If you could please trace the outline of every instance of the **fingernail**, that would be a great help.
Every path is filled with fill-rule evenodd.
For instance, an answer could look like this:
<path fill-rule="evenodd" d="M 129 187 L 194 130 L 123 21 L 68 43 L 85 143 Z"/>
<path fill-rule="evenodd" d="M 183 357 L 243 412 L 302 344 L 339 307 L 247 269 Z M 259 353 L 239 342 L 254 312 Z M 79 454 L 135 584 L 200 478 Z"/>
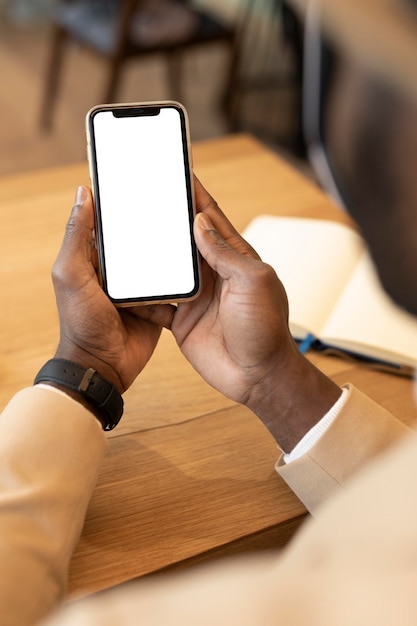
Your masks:
<path fill-rule="evenodd" d="M 87 196 L 87 191 L 85 187 L 81 186 L 80 185 L 77 189 L 75 197 L 75 205 L 82 205 L 85 200 Z"/>
<path fill-rule="evenodd" d="M 197 224 L 201 229 L 208 230 L 214 230 L 214 227 L 211 221 L 208 216 L 204 213 L 199 212 L 196 216 Z"/>

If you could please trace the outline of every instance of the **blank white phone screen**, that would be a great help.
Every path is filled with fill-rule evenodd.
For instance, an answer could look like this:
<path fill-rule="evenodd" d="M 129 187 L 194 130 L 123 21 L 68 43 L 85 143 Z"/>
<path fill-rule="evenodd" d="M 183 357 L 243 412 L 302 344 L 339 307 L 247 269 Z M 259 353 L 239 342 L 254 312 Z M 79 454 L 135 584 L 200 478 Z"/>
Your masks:
<path fill-rule="evenodd" d="M 115 299 L 130 299 L 189 294 L 195 289 L 195 279 L 190 231 L 190 224 L 180 114 L 176 108 L 161 108 L 159 114 L 153 115 L 126 117 L 115 117 L 111 111 L 100 111 L 94 117 L 94 132 L 106 280 L 108 294 Z"/>

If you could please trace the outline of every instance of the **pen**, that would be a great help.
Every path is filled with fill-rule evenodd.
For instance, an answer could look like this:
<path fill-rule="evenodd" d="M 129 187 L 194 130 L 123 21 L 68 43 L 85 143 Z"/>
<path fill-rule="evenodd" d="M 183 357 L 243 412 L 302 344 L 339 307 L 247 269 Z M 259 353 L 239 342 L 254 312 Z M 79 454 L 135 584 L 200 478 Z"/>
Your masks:
<path fill-rule="evenodd" d="M 303 339 L 299 345 L 299 349 L 302 354 L 304 354 L 309 350 L 313 343 L 315 339 L 314 335 L 312 333 L 308 333 L 304 339 Z"/>

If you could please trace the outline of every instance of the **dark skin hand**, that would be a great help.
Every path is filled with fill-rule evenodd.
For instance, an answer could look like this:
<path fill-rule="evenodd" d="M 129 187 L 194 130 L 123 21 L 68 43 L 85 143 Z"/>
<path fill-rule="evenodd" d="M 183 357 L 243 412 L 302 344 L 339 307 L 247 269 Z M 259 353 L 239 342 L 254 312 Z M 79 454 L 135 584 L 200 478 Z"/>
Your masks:
<path fill-rule="evenodd" d="M 56 355 L 97 371 L 116 386 L 121 394 L 130 386 L 152 355 L 163 326 L 171 329 L 183 354 L 208 383 L 232 399 L 247 406 L 258 415 L 283 450 L 290 451 L 308 430 L 323 416 L 339 397 L 341 390 L 301 355 L 290 334 L 288 327 L 288 305 L 285 290 L 271 267 L 263 263 L 257 254 L 239 235 L 201 184 L 195 180 L 197 213 L 194 230 L 196 241 L 203 258 L 202 269 L 203 289 L 195 300 L 175 306 L 169 304 L 116 309 L 102 290 L 97 279 L 97 259 L 94 236 L 94 214 L 91 193 L 86 187 L 79 189 L 60 252 L 53 269 L 53 279 L 60 320 L 60 339 Z M 69 394 L 83 403 L 83 398 L 75 392 Z"/>
<path fill-rule="evenodd" d="M 324 415 L 340 396 L 341 389 L 312 365 L 299 351 L 290 334 L 288 327 L 288 305 L 285 291 L 274 270 L 263 262 L 247 242 L 239 235 L 201 184 L 195 180 L 197 214 L 194 229 L 196 242 L 203 259 L 202 269 L 203 287 L 198 298 L 190 302 L 179 304 L 178 309 L 168 305 L 134 308 L 135 314 L 163 325 L 171 329 L 183 354 L 208 383 L 233 400 L 247 406 L 259 416 L 284 451 L 290 451 L 310 428 Z"/>
<path fill-rule="evenodd" d="M 79 189 L 60 252 L 53 269 L 53 280 L 60 319 L 60 339 L 56 355 L 97 371 L 116 386 L 121 394 L 129 387 L 144 367 L 154 351 L 163 326 L 171 329 L 183 354 L 208 383 L 236 402 L 244 404 L 256 413 L 270 431 L 284 451 L 290 451 L 302 437 L 332 406 L 341 393 L 340 388 L 315 368 L 299 351 L 288 330 L 288 305 L 285 290 L 272 268 L 261 261 L 258 255 L 236 231 L 201 184 L 195 180 L 197 214 L 194 227 L 196 241 L 202 257 L 202 291 L 195 300 L 174 306 L 169 304 L 117 309 L 102 291 L 97 278 L 97 258 L 94 236 L 94 214 L 91 193 L 86 187 Z M 76 392 L 70 394 L 83 403 L 83 398 Z"/>
<path fill-rule="evenodd" d="M 114 384 L 120 393 L 124 392 L 133 382 L 151 357 L 161 333 L 161 326 L 155 322 L 142 319 L 127 309 L 116 309 L 100 287 L 97 277 L 97 256 L 94 241 L 94 216 L 91 191 L 81 186 L 77 192 L 76 201 L 66 228 L 63 244 L 53 268 L 52 275 L 60 321 L 60 340 L 55 356 L 73 361 L 87 368 L 93 368 L 109 381 Z"/>

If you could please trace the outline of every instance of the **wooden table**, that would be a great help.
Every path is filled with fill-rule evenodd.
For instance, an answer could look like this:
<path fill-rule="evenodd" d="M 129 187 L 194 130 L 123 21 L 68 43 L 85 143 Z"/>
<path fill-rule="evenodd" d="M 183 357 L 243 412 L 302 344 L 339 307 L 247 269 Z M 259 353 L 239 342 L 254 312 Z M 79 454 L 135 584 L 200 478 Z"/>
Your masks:
<path fill-rule="evenodd" d="M 109 436 L 109 449 L 88 513 L 82 537 L 71 563 L 69 593 L 81 595 L 143 575 L 249 549 L 283 545 L 303 519 L 306 510 L 273 470 L 278 451 L 275 442 L 253 414 L 208 387 L 181 356 L 169 332 L 164 332 L 153 359 L 125 396 L 126 412 L 121 424 Z M 53 355 L 58 337 L 58 321 L 49 271 L 58 251 L 77 185 L 89 182 L 86 163 L 61 168 L 15 176 L 0 181 L 0 269 L 2 301 L 0 316 L 0 408 L 22 386 L 30 385 L 40 366 Z M 347 220 L 315 186 L 249 136 L 234 136 L 194 146 L 195 172 L 239 229 L 243 229 L 256 214 L 293 214 Z M 334 358 L 312 353 L 309 357 L 339 384 L 351 381 L 385 407 L 409 423 L 414 414 L 411 380 L 377 372 Z"/>

